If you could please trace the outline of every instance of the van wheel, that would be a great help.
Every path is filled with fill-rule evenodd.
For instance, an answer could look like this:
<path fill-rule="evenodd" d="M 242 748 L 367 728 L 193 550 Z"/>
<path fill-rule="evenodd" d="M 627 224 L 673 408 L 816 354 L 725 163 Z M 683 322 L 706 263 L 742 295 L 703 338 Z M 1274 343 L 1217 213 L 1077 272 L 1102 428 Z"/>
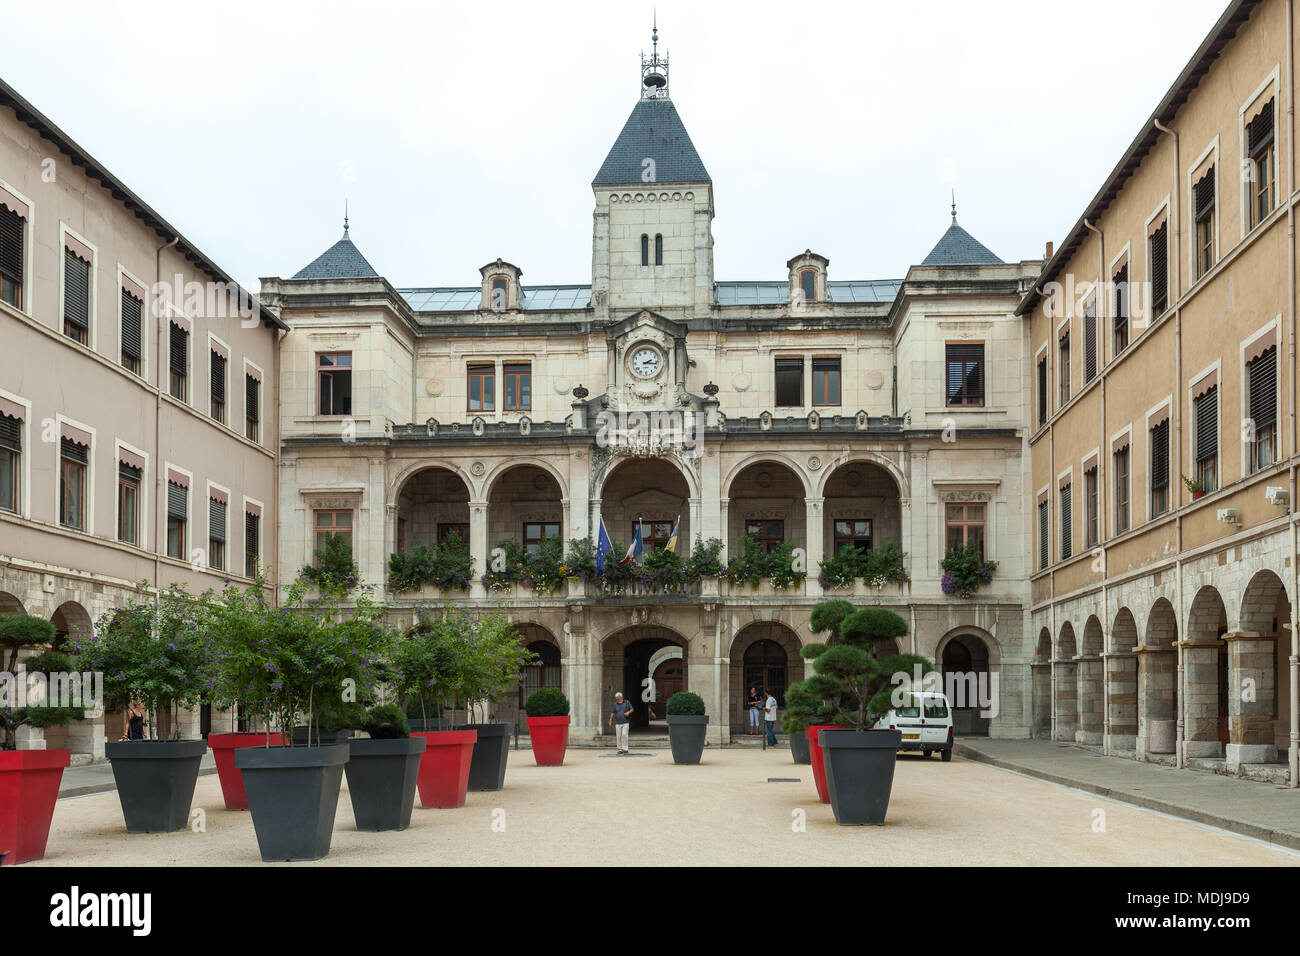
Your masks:
<path fill-rule="evenodd" d="M 952 751 L 950 747 L 941 751 L 942 761 L 945 762 L 950 762 L 952 757 Z"/>

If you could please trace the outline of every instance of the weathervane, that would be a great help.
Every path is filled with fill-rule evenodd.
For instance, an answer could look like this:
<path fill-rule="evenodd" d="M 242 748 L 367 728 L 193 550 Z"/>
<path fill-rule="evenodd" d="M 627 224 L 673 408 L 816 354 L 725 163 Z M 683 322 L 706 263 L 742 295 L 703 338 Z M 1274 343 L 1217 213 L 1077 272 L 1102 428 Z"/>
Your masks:
<path fill-rule="evenodd" d="M 658 34 L 657 29 L 657 11 L 655 10 L 652 32 L 652 56 L 648 59 L 641 53 L 642 99 L 659 99 L 668 97 L 668 74 L 669 62 L 666 54 L 661 58 L 657 51 Z"/>

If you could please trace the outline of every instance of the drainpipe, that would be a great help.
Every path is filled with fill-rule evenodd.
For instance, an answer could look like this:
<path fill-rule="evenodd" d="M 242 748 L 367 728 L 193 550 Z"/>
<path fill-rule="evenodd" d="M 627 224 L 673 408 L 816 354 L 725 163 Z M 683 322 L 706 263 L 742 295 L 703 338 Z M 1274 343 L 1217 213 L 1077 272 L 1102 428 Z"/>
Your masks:
<path fill-rule="evenodd" d="M 1170 298 L 1175 304 L 1174 322 L 1175 326 L 1175 383 L 1172 407 L 1172 431 L 1175 438 L 1175 460 L 1179 463 L 1180 477 L 1183 460 L 1182 413 L 1183 390 L 1181 308 L 1177 304 L 1181 297 L 1180 176 L 1180 144 L 1177 132 L 1155 119 L 1155 128 L 1173 137 L 1174 158 L 1173 185 L 1170 214 L 1173 267 L 1170 275 L 1171 283 Z M 1181 481 L 1173 485 L 1176 496 L 1176 556 L 1175 560 L 1178 639 L 1176 691 L 1176 767 L 1180 769 L 1186 767 L 1185 742 L 1185 717 L 1184 713 L 1186 669 L 1184 649 L 1181 645 L 1186 636 L 1183 632 L 1183 537 L 1182 492 L 1176 489 L 1183 486 Z"/>
<path fill-rule="evenodd" d="M 1295 211 L 1291 196 L 1294 191 L 1295 136 L 1294 77 L 1294 0 L 1288 0 L 1286 7 L 1286 35 L 1288 39 L 1286 61 L 1288 148 L 1290 155 L 1286 164 L 1288 208 L 1287 214 L 1288 260 L 1288 342 L 1287 385 L 1290 456 L 1289 479 L 1289 514 L 1288 534 L 1292 583 L 1296 581 L 1297 555 L 1297 530 L 1295 518 L 1297 488 L 1296 437 L 1296 303 L 1297 285 L 1295 258 L 1297 253 Z M 1300 788 L 1300 636 L 1298 632 L 1297 598 L 1293 587 L 1290 611 L 1291 650 L 1289 657 L 1290 724 L 1289 735 L 1289 788 Z"/>
<path fill-rule="evenodd" d="M 274 378 L 269 391 L 274 399 L 271 407 L 274 411 L 275 445 L 273 452 L 273 466 L 272 499 L 269 505 L 273 516 L 270 524 L 273 529 L 273 540 L 270 548 L 271 556 L 270 579 L 274 591 L 271 604 L 278 607 L 280 598 L 279 550 L 281 532 L 280 486 L 281 482 L 280 467 L 282 445 L 280 436 L 281 420 L 279 413 L 280 399 L 281 344 L 289 333 L 278 328 L 273 330 L 274 339 L 273 372 Z"/>
<path fill-rule="evenodd" d="M 166 523 L 165 484 L 164 466 L 161 445 L 161 416 L 163 391 L 166 386 L 164 379 L 164 332 L 169 321 L 157 304 L 157 297 L 155 292 L 155 308 L 157 321 L 155 359 L 157 374 L 157 386 L 155 412 L 154 468 L 155 473 L 154 526 L 154 590 L 158 591 L 160 578 L 160 557 L 163 550 L 162 536 Z M 180 239 L 176 237 L 156 249 L 155 290 L 161 283 L 161 257 L 164 251 L 174 248 Z M 160 508 L 163 519 L 159 521 Z"/>
<path fill-rule="evenodd" d="M 1107 327 L 1106 314 L 1102 301 L 1109 298 L 1100 293 L 1105 290 L 1105 276 L 1107 268 L 1104 234 L 1085 217 L 1084 226 L 1097 235 L 1099 243 L 1099 275 L 1102 289 L 1094 291 L 1094 306 L 1096 313 L 1094 321 L 1094 334 L 1098 374 L 1100 378 L 1100 430 L 1099 449 L 1105 446 L 1106 432 L 1106 380 L 1102 358 L 1102 329 Z M 1107 603 L 1107 571 L 1103 549 L 1102 576 L 1102 614 L 1103 636 L 1102 661 L 1103 733 L 1103 755 L 1109 755 L 1109 727 L 1110 723 L 1108 682 L 1106 652 L 1110 622 Z M 1098 452 L 1098 497 L 1106 476 L 1101 465 L 1102 454 Z M 1086 511 L 1087 505 L 1085 488 L 1085 529 L 1087 520 Z M 1130 508 L 1132 498 L 1130 493 Z"/>

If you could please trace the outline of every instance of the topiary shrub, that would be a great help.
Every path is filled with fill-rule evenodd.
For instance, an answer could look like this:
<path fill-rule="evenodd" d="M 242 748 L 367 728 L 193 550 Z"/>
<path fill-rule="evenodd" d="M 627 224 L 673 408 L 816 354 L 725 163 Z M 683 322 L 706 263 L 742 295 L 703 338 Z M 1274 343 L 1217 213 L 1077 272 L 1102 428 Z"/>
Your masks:
<path fill-rule="evenodd" d="M 525 703 L 525 709 L 528 717 L 553 717 L 568 716 L 570 712 L 570 704 L 563 692 L 557 688 L 542 688 L 529 695 Z"/>
<path fill-rule="evenodd" d="M 900 615 L 886 608 L 873 606 L 857 610 L 843 618 L 838 628 L 842 641 L 874 650 L 878 641 L 900 638 L 908 634 L 908 625 Z"/>
<path fill-rule="evenodd" d="M 320 713 L 317 722 L 319 730 L 327 732 L 336 732 L 361 728 L 367 718 L 367 711 L 361 704 L 353 702 L 346 702 L 336 706 L 323 709 Z"/>
<path fill-rule="evenodd" d="M 410 728 L 402 708 L 396 704 L 378 704 L 367 711 L 360 728 L 373 739 L 396 739 L 410 737 Z"/>
<path fill-rule="evenodd" d="M 829 632 L 828 644 L 835 644 L 839 642 L 841 622 L 856 610 L 850 602 L 840 599 L 820 602 L 813 607 L 810 617 L 810 626 L 812 633 L 817 634 Z"/>
<path fill-rule="evenodd" d="M 704 701 L 699 695 L 688 691 L 681 691 L 674 694 L 668 701 L 666 707 L 667 716 L 702 716 L 706 713 Z"/>

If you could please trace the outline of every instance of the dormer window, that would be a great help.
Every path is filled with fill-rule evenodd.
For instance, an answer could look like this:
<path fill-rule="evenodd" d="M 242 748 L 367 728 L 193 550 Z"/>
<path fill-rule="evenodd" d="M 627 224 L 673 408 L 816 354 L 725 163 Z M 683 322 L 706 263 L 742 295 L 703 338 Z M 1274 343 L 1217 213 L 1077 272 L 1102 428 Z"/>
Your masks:
<path fill-rule="evenodd" d="M 480 269 L 482 280 L 480 309 L 486 311 L 501 312 L 521 309 L 521 295 L 519 281 L 522 273 L 519 268 L 498 258 L 495 262 L 489 263 Z"/>
<path fill-rule="evenodd" d="M 509 298 L 509 283 L 507 278 L 503 277 L 497 277 L 492 280 L 491 306 L 494 311 L 502 311 L 508 306 Z"/>
<path fill-rule="evenodd" d="M 826 258 L 806 249 L 805 252 L 790 259 L 787 263 L 789 274 L 789 300 L 792 308 L 797 309 L 808 303 L 824 302 L 828 300 L 826 275 L 829 262 Z"/>

